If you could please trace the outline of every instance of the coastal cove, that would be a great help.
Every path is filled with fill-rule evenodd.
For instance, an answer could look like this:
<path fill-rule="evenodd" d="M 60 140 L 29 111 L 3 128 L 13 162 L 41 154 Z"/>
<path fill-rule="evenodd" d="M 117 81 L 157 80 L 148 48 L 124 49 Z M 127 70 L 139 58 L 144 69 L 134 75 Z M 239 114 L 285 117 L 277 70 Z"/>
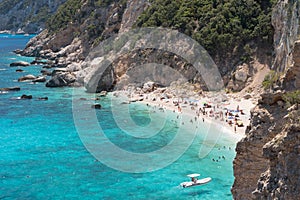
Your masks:
<path fill-rule="evenodd" d="M 46 88 L 44 83 L 17 82 L 18 77 L 29 74 L 39 75 L 42 65 L 33 65 L 22 68 L 25 72 L 17 73 L 15 68 L 8 65 L 15 61 L 25 61 L 30 62 L 35 58 L 21 57 L 11 52 L 16 49 L 22 49 L 32 36 L 10 35 L 0 34 L 0 88 L 20 86 L 21 90 L 17 91 L 4 92 L 0 94 L 0 169 L 1 199 L 14 199 L 22 197 L 24 199 L 58 199 L 62 198 L 71 199 L 75 198 L 86 199 L 207 199 L 233 199 L 230 190 L 233 183 L 233 162 L 236 144 L 242 136 L 237 137 L 234 133 L 214 124 L 198 122 L 198 127 L 195 138 L 190 146 L 178 160 L 164 168 L 154 171 L 150 168 L 148 173 L 126 173 L 109 168 L 100 162 L 88 152 L 78 134 L 78 128 L 93 136 L 97 136 L 98 132 L 90 122 L 88 112 L 82 112 L 82 123 L 74 123 L 74 111 L 81 111 L 90 110 L 93 104 L 98 103 L 102 106 L 102 110 L 95 110 L 97 118 L 105 135 L 116 145 L 129 151 L 142 153 L 156 150 L 167 144 L 173 139 L 183 121 L 185 134 L 193 134 L 194 129 L 190 123 L 190 117 L 183 114 L 181 120 L 177 121 L 177 114 L 167 109 L 163 112 L 153 105 L 149 107 L 143 103 L 121 104 L 122 102 L 112 104 L 112 93 L 106 97 L 100 97 L 100 101 L 95 101 L 95 94 L 87 94 L 84 88 Z M 161 121 L 165 121 L 158 134 L 152 138 L 142 139 L 128 136 L 115 122 L 115 117 L 112 112 L 112 106 L 117 106 L 119 121 L 124 122 L 126 127 L 127 115 L 122 115 L 129 108 L 132 120 L 142 127 L 154 120 L 153 124 L 159 126 Z M 187 179 L 186 175 L 195 172 L 200 173 L 202 177 L 211 176 L 212 180 L 208 185 L 186 189 L 181 188 L 179 184 Z M 206 156 L 199 158 L 199 151 L 209 145 L 211 141 L 212 145 Z M 34 96 L 29 100 L 17 100 L 24 94 Z M 48 101 L 40 101 L 41 97 L 48 97 Z"/>

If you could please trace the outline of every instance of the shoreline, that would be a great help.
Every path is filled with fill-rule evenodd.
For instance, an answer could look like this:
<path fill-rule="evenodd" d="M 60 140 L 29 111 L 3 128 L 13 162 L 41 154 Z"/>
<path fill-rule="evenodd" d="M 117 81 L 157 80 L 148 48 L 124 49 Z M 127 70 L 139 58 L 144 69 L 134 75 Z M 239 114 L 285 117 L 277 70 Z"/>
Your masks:
<path fill-rule="evenodd" d="M 250 122 L 250 110 L 255 107 L 255 103 L 253 103 L 253 99 L 244 99 L 239 97 L 238 94 L 229 95 L 220 93 L 207 93 L 200 98 L 196 98 L 191 102 L 184 100 L 179 102 L 177 97 L 168 98 L 160 99 L 161 94 L 158 94 L 154 92 L 142 94 L 134 93 L 133 94 L 128 91 L 113 91 L 112 95 L 122 99 L 124 104 L 141 103 L 156 109 L 167 110 L 177 114 L 182 117 L 183 116 L 189 116 L 189 126 L 199 124 L 200 121 L 214 126 L 222 126 L 222 132 L 226 132 L 233 137 L 239 140 L 245 137 L 245 131 Z M 235 118 L 230 116 L 226 116 L 226 113 L 231 113 L 228 111 L 236 111 L 237 107 L 239 110 L 239 112 L 232 112 L 239 115 L 236 120 L 243 124 L 243 126 L 239 128 L 236 124 Z M 204 109 L 206 113 L 205 115 L 199 110 L 203 110 L 203 104 L 204 102 L 209 104 L 212 107 Z M 226 95 L 226 100 L 221 102 L 215 101 L 217 97 Z M 233 125 L 229 125 L 229 121 L 231 121 Z"/>

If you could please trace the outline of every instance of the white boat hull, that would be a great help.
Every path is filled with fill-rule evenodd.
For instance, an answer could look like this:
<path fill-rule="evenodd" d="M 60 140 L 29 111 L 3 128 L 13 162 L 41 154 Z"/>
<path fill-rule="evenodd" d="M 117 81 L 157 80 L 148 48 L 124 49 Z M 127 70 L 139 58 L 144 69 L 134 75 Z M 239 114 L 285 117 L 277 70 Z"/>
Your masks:
<path fill-rule="evenodd" d="M 211 181 L 212 179 L 209 177 L 206 178 L 198 180 L 195 182 L 191 181 L 187 182 L 182 182 L 180 185 L 185 188 L 188 187 L 196 186 L 205 184 Z"/>

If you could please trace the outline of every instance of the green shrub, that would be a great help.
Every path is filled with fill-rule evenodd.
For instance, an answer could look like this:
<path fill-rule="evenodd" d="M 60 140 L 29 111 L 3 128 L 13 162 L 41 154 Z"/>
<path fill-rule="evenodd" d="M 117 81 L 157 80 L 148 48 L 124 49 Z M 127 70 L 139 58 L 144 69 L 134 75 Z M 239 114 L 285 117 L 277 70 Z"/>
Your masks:
<path fill-rule="evenodd" d="M 254 40 L 265 43 L 272 44 L 273 40 L 273 29 L 271 23 L 271 11 L 275 0 L 268 0 L 264 1 L 258 0 L 151 0 L 151 6 L 140 16 L 135 24 L 136 27 L 155 26 L 161 26 L 179 30 L 181 32 L 190 36 L 201 44 L 212 56 L 219 55 L 227 55 L 232 52 L 237 48 L 243 50 L 243 46 Z M 246 55 L 244 59 L 248 60 L 250 55 Z M 246 54 L 250 52 L 245 52 Z"/>
<path fill-rule="evenodd" d="M 291 92 L 287 92 L 283 97 L 284 101 L 290 105 L 299 104 L 300 104 L 300 90 L 298 90 Z"/>
<path fill-rule="evenodd" d="M 266 75 L 263 82 L 262 83 L 264 89 L 272 89 L 277 82 L 278 82 L 280 78 L 280 74 L 279 73 L 272 70 L 269 72 L 270 73 Z"/>
<path fill-rule="evenodd" d="M 82 0 L 69 0 L 67 1 L 59 7 L 55 15 L 52 16 L 47 22 L 47 26 L 51 33 L 52 32 L 56 32 L 64 28 L 71 22 L 77 21 L 76 20 L 76 14 L 82 5 L 83 4 Z"/>

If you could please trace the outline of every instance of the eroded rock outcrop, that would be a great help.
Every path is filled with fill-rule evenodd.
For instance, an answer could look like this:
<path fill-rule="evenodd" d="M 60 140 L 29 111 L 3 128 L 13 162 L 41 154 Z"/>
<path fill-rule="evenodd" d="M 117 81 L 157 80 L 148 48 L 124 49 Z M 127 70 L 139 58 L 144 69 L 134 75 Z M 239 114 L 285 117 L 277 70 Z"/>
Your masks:
<path fill-rule="evenodd" d="M 282 78 L 278 87 L 283 90 L 270 91 L 261 95 L 261 100 L 259 100 L 259 105 L 255 107 L 251 114 L 251 122 L 246 132 L 246 137 L 239 142 L 236 149 L 237 153 L 234 163 L 234 171 L 235 181 L 232 190 L 234 198 L 246 200 L 251 199 L 282 199 L 293 200 L 299 198 L 300 188 L 300 172 L 299 168 L 300 158 L 299 121 L 300 113 L 298 103 L 300 98 L 295 91 L 299 90 L 300 72 L 299 74 L 300 58 L 299 60 L 300 52 L 299 42 L 295 42 L 298 36 L 299 1 L 293 0 L 279 0 L 274 10 L 272 19 L 275 30 L 274 40 L 275 50 L 275 59 L 273 67 L 274 70 L 281 73 Z M 287 94 L 292 94 L 294 99 L 291 103 L 286 97 Z M 290 104 L 294 104 L 293 106 L 289 108 Z"/>
<path fill-rule="evenodd" d="M 232 190 L 233 195 L 235 199 L 254 199 L 255 197 L 252 193 L 256 189 L 258 180 L 260 179 L 261 174 L 265 172 L 269 168 L 269 163 L 268 159 L 264 157 L 263 153 L 263 149 L 264 145 L 273 139 L 280 131 L 285 122 L 282 120 L 277 120 L 282 118 L 286 115 L 286 111 L 277 105 L 272 103 L 271 105 L 265 104 L 261 104 L 252 110 L 251 115 L 251 120 L 250 125 L 247 129 L 245 138 L 238 142 L 236 149 L 237 153 L 236 157 L 234 161 L 234 171 L 235 181 Z M 261 102 L 268 102 L 268 95 L 266 95 L 262 98 Z M 276 112 L 276 115 L 272 114 Z"/>

